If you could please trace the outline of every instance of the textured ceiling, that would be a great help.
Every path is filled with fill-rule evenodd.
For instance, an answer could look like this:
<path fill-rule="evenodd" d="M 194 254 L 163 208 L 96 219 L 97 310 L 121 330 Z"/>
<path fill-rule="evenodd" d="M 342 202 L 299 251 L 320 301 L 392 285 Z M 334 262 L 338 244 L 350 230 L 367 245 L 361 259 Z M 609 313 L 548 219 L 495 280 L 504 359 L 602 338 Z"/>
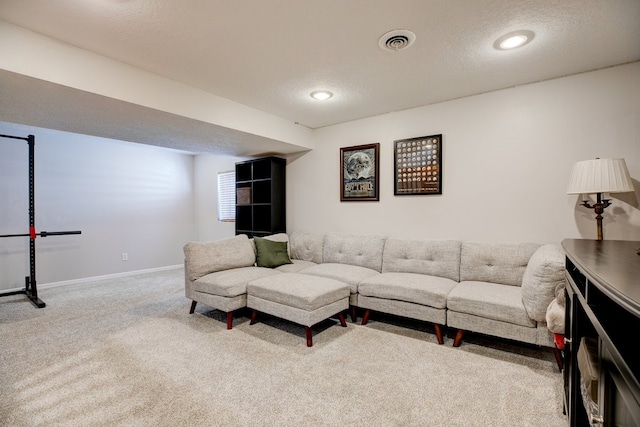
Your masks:
<path fill-rule="evenodd" d="M 0 18 L 48 36 L 312 128 L 316 128 L 361 118 L 640 60 L 640 0 L 628 0 L 281 0 L 267 1 L 191 0 L 187 2 L 167 0 L 0 0 Z M 406 28 L 416 34 L 415 44 L 398 52 L 383 51 L 378 45 L 378 39 L 387 31 Z M 523 29 L 532 31 L 536 36 L 528 45 L 512 51 L 498 51 L 493 46 L 495 40 L 506 33 Z M 308 96 L 316 89 L 329 89 L 336 96 L 321 103 Z"/>

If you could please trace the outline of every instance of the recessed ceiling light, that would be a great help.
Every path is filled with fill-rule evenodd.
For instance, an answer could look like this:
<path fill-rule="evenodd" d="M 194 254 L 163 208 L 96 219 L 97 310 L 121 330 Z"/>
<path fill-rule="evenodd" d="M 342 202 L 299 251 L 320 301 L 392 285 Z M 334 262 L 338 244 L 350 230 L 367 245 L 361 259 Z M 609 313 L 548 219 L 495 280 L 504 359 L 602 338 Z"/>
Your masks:
<path fill-rule="evenodd" d="M 526 30 L 522 30 L 520 31 L 512 32 L 505 35 L 501 37 L 494 43 L 494 47 L 499 50 L 507 50 L 523 46 L 532 40 L 534 36 L 533 32 Z"/>
<path fill-rule="evenodd" d="M 326 100 L 332 97 L 333 93 L 329 91 L 325 90 L 318 90 L 313 92 L 309 95 L 316 100 L 322 100 L 320 101 Z"/>

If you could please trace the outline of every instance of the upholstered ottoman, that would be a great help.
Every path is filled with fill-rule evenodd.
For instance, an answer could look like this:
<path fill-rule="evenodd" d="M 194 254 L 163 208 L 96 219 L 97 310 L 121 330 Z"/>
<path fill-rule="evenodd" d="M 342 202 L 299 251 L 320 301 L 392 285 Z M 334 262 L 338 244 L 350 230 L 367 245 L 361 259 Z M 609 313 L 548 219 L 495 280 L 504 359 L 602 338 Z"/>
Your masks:
<path fill-rule="evenodd" d="M 312 346 L 312 332 L 310 327 L 338 313 L 341 325 L 347 327 L 343 313 L 349 306 L 350 286 L 337 280 L 295 273 L 284 273 L 251 281 L 247 285 L 247 307 L 253 309 L 250 325 L 255 323 L 258 311 L 268 314 L 305 326 L 306 338 L 308 347 Z"/>

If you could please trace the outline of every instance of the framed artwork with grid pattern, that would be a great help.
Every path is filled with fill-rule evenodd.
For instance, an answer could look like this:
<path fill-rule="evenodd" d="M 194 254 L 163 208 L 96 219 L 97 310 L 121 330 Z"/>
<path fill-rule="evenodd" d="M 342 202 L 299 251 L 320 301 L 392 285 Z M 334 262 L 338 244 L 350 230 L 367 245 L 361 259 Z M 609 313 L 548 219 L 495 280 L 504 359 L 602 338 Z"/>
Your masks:
<path fill-rule="evenodd" d="M 419 195 L 442 194 L 442 134 L 433 135 L 394 141 L 394 195 Z"/>

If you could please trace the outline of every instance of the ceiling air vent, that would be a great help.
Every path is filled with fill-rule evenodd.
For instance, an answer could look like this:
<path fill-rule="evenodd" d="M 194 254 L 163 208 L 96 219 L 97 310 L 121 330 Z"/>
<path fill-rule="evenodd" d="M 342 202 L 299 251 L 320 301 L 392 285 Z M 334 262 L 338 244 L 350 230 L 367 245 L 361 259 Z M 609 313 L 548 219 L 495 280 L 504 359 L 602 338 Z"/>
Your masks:
<path fill-rule="evenodd" d="M 408 30 L 394 30 L 384 34 L 379 40 L 379 45 L 383 50 L 396 51 L 396 52 L 404 49 L 410 46 L 415 41 L 416 37 L 414 33 Z"/>

